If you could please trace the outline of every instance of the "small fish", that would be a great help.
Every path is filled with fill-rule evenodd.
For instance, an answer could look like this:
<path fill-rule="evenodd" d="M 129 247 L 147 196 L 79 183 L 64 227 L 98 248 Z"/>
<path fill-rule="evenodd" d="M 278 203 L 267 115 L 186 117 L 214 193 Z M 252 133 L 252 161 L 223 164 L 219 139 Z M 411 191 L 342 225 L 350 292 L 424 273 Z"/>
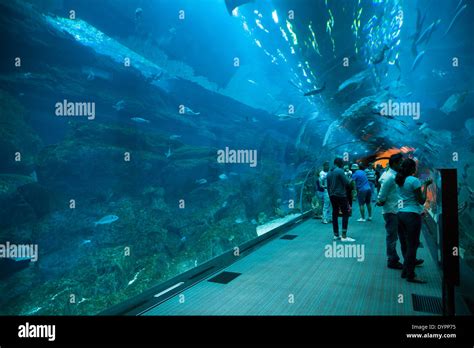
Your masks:
<path fill-rule="evenodd" d="M 26 315 L 32 315 L 36 313 L 42 309 L 42 307 L 34 307 L 34 308 L 27 312 Z"/>
<path fill-rule="evenodd" d="M 146 119 L 139 117 L 132 117 L 131 120 L 137 123 L 150 123 L 150 121 Z"/>
<path fill-rule="evenodd" d="M 24 77 L 22 78 L 28 79 L 32 77 L 32 73 L 28 72 L 26 74 L 25 72 L 22 76 Z"/>
<path fill-rule="evenodd" d="M 53 297 L 49 300 L 54 301 L 57 297 L 58 296 L 68 290 L 69 289 L 65 289 L 59 292 L 54 295 L 53 296 Z"/>
<path fill-rule="evenodd" d="M 227 207 L 228 203 L 226 200 L 222 205 L 222 209 L 223 208 Z"/>
<path fill-rule="evenodd" d="M 191 109 L 188 107 L 184 107 L 184 113 L 188 115 L 200 115 L 200 112 L 195 112 Z"/>
<path fill-rule="evenodd" d="M 301 119 L 301 117 L 293 116 L 286 114 L 278 114 L 277 116 L 280 121 L 292 119 Z"/>
<path fill-rule="evenodd" d="M 237 224 L 240 224 L 244 222 L 245 220 L 241 218 L 237 218 L 234 222 Z"/>
<path fill-rule="evenodd" d="M 254 117 L 252 117 L 252 122 L 255 123 L 259 121 Z"/>
<path fill-rule="evenodd" d="M 219 174 L 219 179 L 223 180 L 227 180 L 228 178 L 229 177 L 225 174 L 221 174 L 220 176 Z"/>
<path fill-rule="evenodd" d="M 325 90 L 326 84 L 326 82 L 324 82 L 323 86 L 314 90 L 311 91 L 304 94 L 304 96 L 310 96 L 318 94 Z"/>
<path fill-rule="evenodd" d="M 254 219 L 252 219 L 251 222 L 251 224 L 256 225 L 257 223 L 258 222 Z"/>
<path fill-rule="evenodd" d="M 79 304 L 80 304 L 88 300 L 89 299 L 83 298 L 78 302 L 76 303 Z"/>
<path fill-rule="evenodd" d="M 372 120 L 369 124 L 368 123 L 366 127 L 369 127 L 375 124 L 374 120 L 373 122 Z"/>
<path fill-rule="evenodd" d="M 451 29 L 456 20 L 461 13 L 462 12 L 464 11 L 467 6 L 467 4 L 466 4 L 460 8 L 456 13 L 446 31 L 443 37 L 447 35 Z"/>
<path fill-rule="evenodd" d="M 134 276 L 133 279 L 128 282 L 127 286 L 129 286 L 133 284 L 137 279 L 140 272 L 141 271 L 137 272 Z"/>
<path fill-rule="evenodd" d="M 180 238 L 180 242 L 182 242 L 182 243 L 186 242 L 187 239 L 186 236 L 182 236 L 184 237 Z"/>
<path fill-rule="evenodd" d="M 206 184 L 207 182 L 207 180 L 203 178 L 201 179 L 199 179 L 194 182 L 201 185 L 203 184 Z"/>
<path fill-rule="evenodd" d="M 118 216 L 114 215 L 108 215 L 102 218 L 98 221 L 94 223 L 94 226 L 108 224 L 112 223 L 118 220 L 119 218 Z"/>
<path fill-rule="evenodd" d="M 417 56 L 414 61 L 412 65 L 412 66 L 411 70 L 414 71 L 417 66 L 418 66 L 422 59 L 425 53 L 425 51 L 421 51 Z"/>
<path fill-rule="evenodd" d="M 89 240 L 83 240 L 80 245 L 83 246 L 81 245 L 86 245 L 91 243 L 91 240 L 87 239 Z"/>
<path fill-rule="evenodd" d="M 115 110 L 119 111 L 123 109 L 124 109 L 125 104 L 124 100 L 121 100 L 116 103 L 116 104 L 112 106 Z"/>
<path fill-rule="evenodd" d="M 181 135 L 172 135 L 168 138 L 171 140 L 175 140 L 178 139 L 182 137 Z"/>
<path fill-rule="evenodd" d="M 170 157 L 172 153 L 171 152 L 170 146 L 168 150 L 165 154 L 165 157 L 168 158 Z"/>
<path fill-rule="evenodd" d="M 256 85 L 257 83 L 254 81 L 250 79 L 247 80 L 247 81 L 252 84 Z"/>

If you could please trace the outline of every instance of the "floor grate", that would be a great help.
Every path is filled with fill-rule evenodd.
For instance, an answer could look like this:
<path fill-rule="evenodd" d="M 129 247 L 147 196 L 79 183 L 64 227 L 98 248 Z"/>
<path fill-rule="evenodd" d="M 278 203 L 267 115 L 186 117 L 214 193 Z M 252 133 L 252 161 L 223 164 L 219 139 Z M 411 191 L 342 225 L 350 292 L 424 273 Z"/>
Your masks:
<path fill-rule="evenodd" d="M 241 275 L 241 273 L 229 272 L 225 271 L 208 280 L 209 282 L 213 282 L 223 284 L 227 284 L 236 278 Z"/>
<path fill-rule="evenodd" d="M 414 311 L 432 313 L 442 315 L 442 301 L 440 297 L 424 296 L 420 295 L 412 294 L 412 298 L 413 306 Z"/>

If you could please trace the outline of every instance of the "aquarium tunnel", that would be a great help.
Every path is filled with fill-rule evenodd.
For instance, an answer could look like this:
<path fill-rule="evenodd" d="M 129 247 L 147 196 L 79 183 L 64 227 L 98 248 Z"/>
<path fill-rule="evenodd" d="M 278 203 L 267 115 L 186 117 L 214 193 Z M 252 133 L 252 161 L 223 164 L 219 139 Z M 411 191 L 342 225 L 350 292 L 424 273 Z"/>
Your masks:
<path fill-rule="evenodd" d="M 11 0 L 0 0 L 0 315 L 26 316 L 101 315 L 389 315 L 472 315 L 474 308 L 474 110 L 473 88 L 474 54 L 473 39 L 474 1 L 422 0 L 135 0 Z"/>

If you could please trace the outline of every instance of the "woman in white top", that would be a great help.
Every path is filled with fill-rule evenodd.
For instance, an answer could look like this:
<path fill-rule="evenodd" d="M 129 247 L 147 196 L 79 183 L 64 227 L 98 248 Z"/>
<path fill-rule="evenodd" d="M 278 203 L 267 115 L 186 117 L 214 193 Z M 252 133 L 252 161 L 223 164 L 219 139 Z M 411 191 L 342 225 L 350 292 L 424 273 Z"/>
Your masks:
<path fill-rule="evenodd" d="M 417 170 L 415 161 L 411 159 L 405 159 L 402 164 L 400 170 L 397 174 L 395 180 L 399 190 L 400 201 L 398 214 L 399 226 L 399 235 L 404 261 L 402 274 L 402 278 L 406 278 L 408 282 L 423 283 L 427 282 L 416 277 L 415 271 L 416 261 L 416 254 L 419 244 L 422 222 L 421 215 L 424 209 L 423 206 L 426 200 L 426 195 L 427 187 L 433 182 L 429 180 L 422 184 L 418 178 L 414 176 Z"/>

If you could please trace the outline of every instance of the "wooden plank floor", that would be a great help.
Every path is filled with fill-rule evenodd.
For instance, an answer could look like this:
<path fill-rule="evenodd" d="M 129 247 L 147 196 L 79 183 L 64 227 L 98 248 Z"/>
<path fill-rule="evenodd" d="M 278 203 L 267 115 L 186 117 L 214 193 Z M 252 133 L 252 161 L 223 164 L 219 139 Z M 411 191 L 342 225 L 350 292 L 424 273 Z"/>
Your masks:
<path fill-rule="evenodd" d="M 423 267 L 417 267 L 417 274 L 428 281 L 427 285 L 409 283 L 400 278 L 401 271 L 386 268 L 385 243 L 385 232 L 380 208 L 376 208 L 374 221 L 362 223 L 356 221 L 359 216 L 356 212 L 349 222 L 349 235 L 356 239 L 355 244 L 364 246 L 365 258 L 361 263 L 355 258 L 329 258 L 325 256 L 325 245 L 333 245 L 331 224 L 325 225 L 318 220 L 311 219 L 297 226 L 286 234 L 298 235 L 294 240 L 273 240 L 228 267 L 226 271 L 243 273 L 228 284 L 219 284 L 204 280 L 183 292 L 181 298 L 177 295 L 145 313 L 145 315 L 430 315 L 429 313 L 414 312 L 411 293 L 441 297 L 441 276 L 427 248 L 420 248 L 417 257 L 425 260 Z M 423 236 L 421 241 L 426 244 Z M 398 301 L 403 295 L 403 301 Z"/>

